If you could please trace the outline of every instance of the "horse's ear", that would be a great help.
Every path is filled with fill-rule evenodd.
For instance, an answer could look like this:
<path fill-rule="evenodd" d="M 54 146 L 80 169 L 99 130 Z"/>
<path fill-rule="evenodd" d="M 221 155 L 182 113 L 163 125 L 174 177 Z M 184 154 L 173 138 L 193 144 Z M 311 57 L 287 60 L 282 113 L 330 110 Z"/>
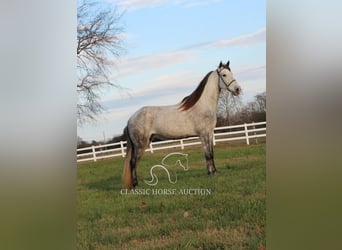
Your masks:
<path fill-rule="evenodd" d="M 229 67 L 230 61 L 228 59 L 226 66 Z"/>
<path fill-rule="evenodd" d="M 219 68 L 223 66 L 222 61 L 220 61 Z"/>

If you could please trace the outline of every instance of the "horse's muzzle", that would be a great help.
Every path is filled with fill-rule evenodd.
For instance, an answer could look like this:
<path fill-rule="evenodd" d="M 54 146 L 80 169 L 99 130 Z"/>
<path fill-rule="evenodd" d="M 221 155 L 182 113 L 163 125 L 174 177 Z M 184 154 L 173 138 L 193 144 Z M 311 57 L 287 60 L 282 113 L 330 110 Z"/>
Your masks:
<path fill-rule="evenodd" d="M 233 95 L 236 96 L 238 96 L 241 92 L 241 88 L 239 87 L 235 87 L 234 92 L 233 90 Z"/>

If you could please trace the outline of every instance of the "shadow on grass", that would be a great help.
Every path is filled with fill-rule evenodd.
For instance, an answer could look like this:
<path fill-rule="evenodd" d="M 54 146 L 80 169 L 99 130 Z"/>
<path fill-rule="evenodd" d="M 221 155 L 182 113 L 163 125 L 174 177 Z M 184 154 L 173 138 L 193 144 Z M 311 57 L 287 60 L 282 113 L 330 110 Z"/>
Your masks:
<path fill-rule="evenodd" d="M 258 160 L 252 160 L 248 161 L 234 163 L 231 163 L 225 164 L 224 169 L 231 171 L 239 171 L 252 169 L 262 167 L 263 163 Z"/>
<path fill-rule="evenodd" d="M 122 188 L 122 177 L 120 176 L 112 176 L 106 179 L 103 179 L 87 184 L 87 187 L 90 189 L 96 189 L 106 191 L 111 191 L 118 190 Z"/>

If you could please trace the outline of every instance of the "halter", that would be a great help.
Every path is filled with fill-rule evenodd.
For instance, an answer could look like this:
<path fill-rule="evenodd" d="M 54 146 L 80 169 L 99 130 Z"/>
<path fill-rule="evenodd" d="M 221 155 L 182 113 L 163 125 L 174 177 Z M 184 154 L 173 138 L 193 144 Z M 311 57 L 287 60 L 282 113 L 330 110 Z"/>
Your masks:
<path fill-rule="evenodd" d="M 237 80 L 233 79 L 228 83 L 226 82 L 224 78 L 223 78 L 218 70 L 216 70 L 217 73 L 219 77 L 218 80 L 218 84 L 220 87 L 219 82 L 220 84 L 220 79 L 222 80 L 226 87 L 229 92 L 233 92 L 229 89 L 229 87 L 232 83 L 236 81 Z"/>

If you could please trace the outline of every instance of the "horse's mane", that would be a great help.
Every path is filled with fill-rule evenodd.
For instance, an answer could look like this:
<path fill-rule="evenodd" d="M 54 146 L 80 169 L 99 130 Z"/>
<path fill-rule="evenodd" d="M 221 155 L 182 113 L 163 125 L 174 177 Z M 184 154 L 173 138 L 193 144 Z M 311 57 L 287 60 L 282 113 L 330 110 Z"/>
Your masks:
<path fill-rule="evenodd" d="M 179 109 L 182 111 L 188 110 L 189 109 L 194 106 L 201 96 L 208 80 L 209 76 L 212 72 L 211 70 L 202 80 L 195 90 L 188 96 L 187 96 L 181 101 Z"/>

